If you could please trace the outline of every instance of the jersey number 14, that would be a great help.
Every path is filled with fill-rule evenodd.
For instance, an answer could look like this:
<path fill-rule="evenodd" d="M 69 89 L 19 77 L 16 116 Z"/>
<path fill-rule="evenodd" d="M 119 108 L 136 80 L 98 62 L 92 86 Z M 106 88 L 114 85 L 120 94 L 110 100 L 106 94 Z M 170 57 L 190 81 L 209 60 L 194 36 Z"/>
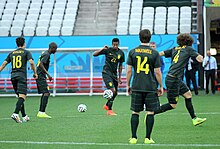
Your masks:
<path fill-rule="evenodd" d="M 141 61 L 141 57 L 140 56 L 136 56 L 137 60 L 137 73 L 140 73 L 140 71 L 144 71 L 146 75 L 147 74 L 149 73 L 149 64 L 147 64 L 148 57 L 144 57 L 144 59 L 145 60 Z"/>

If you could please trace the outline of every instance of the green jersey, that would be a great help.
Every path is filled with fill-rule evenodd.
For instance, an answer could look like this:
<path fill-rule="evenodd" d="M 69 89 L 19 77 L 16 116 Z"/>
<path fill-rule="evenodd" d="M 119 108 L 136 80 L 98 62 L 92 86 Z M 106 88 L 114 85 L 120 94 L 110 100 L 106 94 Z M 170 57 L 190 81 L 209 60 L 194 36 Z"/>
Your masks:
<path fill-rule="evenodd" d="M 20 48 L 18 48 L 18 49 L 10 53 L 5 60 L 6 61 L 9 63 L 11 62 L 12 69 L 11 74 L 11 78 L 13 78 L 19 76 L 24 77 L 25 80 L 27 77 L 27 61 L 30 61 L 28 60 L 33 59 L 31 53 L 28 51 L 24 49 Z"/>
<path fill-rule="evenodd" d="M 115 78 L 117 78 L 117 71 L 118 65 L 123 63 L 125 61 L 124 52 L 121 50 L 120 49 L 116 50 L 111 47 L 105 50 L 103 50 L 98 54 L 101 55 L 105 55 L 105 65 L 104 65 L 102 73 L 103 73 L 107 74 Z"/>
<path fill-rule="evenodd" d="M 42 53 L 38 61 L 37 66 L 37 74 L 39 75 L 43 75 L 46 79 L 46 75 L 42 70 L 39 65 L 40 65 L 40 61 L 43 65 L 44 67 L 48 72 L 50 61 L 50 54 L 48 50 L 43 52 Z"/>
<path fill-rule="evenodd" d="M 158 68 L 161 67 L 160 56 L 158 52 L 149 46 L 140 45 L 140 46 L 135 48 L 135 49 L 130 50 L 127 61 L 127 64 L 132 66 L 134 69 L 134 75 L 132 85 L 132 91 L 145 92 L 156 92 L 157 90 L 155 76 L 154 72 L 154 68 Z"/>
<path fill-rule="evenodd" d="M 178 47 L 164 51 L 165 55 L 165 57 L 170 57 L 172 58 L 171 65 L 169 69 L 168 74 L 169 74 L 178 78 L 181 79 L 184 73 L 185 66 L 186 66 L 188 62 L 190 57 L 197 57 L 199 54 L 190 46 L 181 46 L 183 47 L 178 46 Z"/>

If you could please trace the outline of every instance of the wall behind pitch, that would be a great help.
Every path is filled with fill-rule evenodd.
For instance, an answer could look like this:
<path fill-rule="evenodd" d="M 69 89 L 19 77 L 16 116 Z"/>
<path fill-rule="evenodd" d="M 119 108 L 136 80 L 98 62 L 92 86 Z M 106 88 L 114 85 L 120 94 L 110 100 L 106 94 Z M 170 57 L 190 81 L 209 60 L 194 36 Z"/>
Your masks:
<path fill-rule="evenodd" d="M 120 46 L 124 47 L 128 47 L 129 50 L 139 45 L 140 43 L 138 35 L 131 36 L 70 36 L 48 37 L 25 37 L 26 41 L 26 48 L 47 48 L 50 42 L 56 42 L 59 48 L 67 48 L 100 47 L 107 45 L 111 46 L 111 40 L 116 37 L 120 39 Z M 68 76 L 68 74 L 79 74 L 82 76 L 87 76 L 89 69 L 88 54 L 76 53 L 67 54 L 61 53 L 57 53 L 57 59 L 59 60 L 58 64 L 60 72 L 60 77 Z M 177 45 L 176 40 L 177 35 L 152 35 L 151 41 L 157 42 L 157 50 L 160 51 L 175 47 Z M 16 37 L 0 37 L 0 49 L 13 49 L 17 47 L 15 41 Z M 104 59 L 102 56 L 94 59 L 94 72 L 100 73 L 102 69 L 104 63 Z M 170 64 L 170 59 L 165 59 L 164 57 L 165 66 L 163 74 L 163 78 L 164 78 L 169 68 Z M 197 52 L 197 42 L 198 36 L 197 34 L 193 34 L 194 42 L 193 47 Z M 6 54 L 0 54 L 0 63 L 2 63 L 6 56 Z M 39 55 L 33 55 L 36 63 Z M 76 69 L 69 69 L 74 65 Z M 1 73 L 1 77 L 9 77 L 4 75 Z M 53 64 L 53 59 L 51 56 L 51 61 Z M 50 68 L 51 73 L 53 70 L 53 68 Z M 86 74 L 83 72 L 87 72 Z M 7 74 L 9 73 L 4 73 Z"/>

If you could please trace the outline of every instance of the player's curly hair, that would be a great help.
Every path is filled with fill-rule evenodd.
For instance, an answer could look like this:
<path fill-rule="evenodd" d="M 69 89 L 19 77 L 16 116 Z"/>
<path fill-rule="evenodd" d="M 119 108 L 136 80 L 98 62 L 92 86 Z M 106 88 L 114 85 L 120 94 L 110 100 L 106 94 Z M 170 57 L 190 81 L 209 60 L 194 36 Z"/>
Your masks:
<path fill-rule="evenodd" d="M 25 43 L 25 39 L 22 37 L 17 37 L 16 40 L 17 47 L 23 47 Z"/>
<path fill-rule="evenodd" d="M 191 34 L 184 33 L 183 34 L 179 34 L 177 38 L 177 44 L 180 46 L 184 46 L 184 45 L 188 46 L 192 46 L 192 45 L 194 41 L 194 40 L 192 36 L 189 35 Z"/>
<path fill-rule="evenodd" d="M 144 29 L 140 31 L 139 34 L 139 38 L 142 43 L 149 43 L 149 42 L 151 38 L 151 34 L 150 30 L 146 29 Z"/>

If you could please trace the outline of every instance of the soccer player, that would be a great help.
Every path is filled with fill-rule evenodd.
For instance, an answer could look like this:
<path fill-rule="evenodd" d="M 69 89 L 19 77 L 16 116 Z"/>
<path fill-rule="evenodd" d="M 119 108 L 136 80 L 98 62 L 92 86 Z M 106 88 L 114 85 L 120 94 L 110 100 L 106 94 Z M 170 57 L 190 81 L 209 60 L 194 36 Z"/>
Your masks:
<path fill-rule="evenodd" d="M 140 42 L 141 40 L 141 45 L 131 50 L 130 50 L 127 61 L 128 66 L 126 80 L 127 78 L 127 89 L 131 97 L 131 107 L 132 113 L 130 122 L 131 124 L 131 128 L 132 136 L 129 141 L 130 144 L 137 144 L 137 135 L 136 133 L 138 128 L 139 122 L 139 114 L 144 108 L 144 104 L 146 107 L 146 136 L 144 142 L 146 144 L 150 144 L 155 143 L 151 137 L 151 133 L 153 128 L 154 122 L 154 111 L 160 107 L 158 96 L 160 96 L 163 94 L 162 77 L 161 71 L 160 69 L 161 65 L 160 60 L 160 56 L 158 52 L 150 47 L 149 42 L 151 38 L 151 34 L 148 29 L 140 30 L 139 36 Z M 130 83 L 132 75 L 132 67 L 134 71 L 134 76 L 132 84 L 132 88 L 130 87 Z M 157 80 L 160 86 L 157 91 L 156 81 Z M 154 79 L 156 74 L 156 80 Z"/>
<path fill-rule="evenodd" d="M 48 50 L 43 52 L 40 57 L 38 61 L 37 68 L 38 79 L 36 80 L 37 84 L 38 92 L 40 94 L 42 94 L 40 102 L 40 106 L 39 111 L 37 115 L 37 117 L 42 118 L 51 118 L 51 116 L 47 115 L 45 112 L 47 106 L 49 95 L 50 97 L 49 87 L 47 83 L 46 77 L 47 78 L 48 76 L 49 81 L 52 81 L 52 78 L 48 72 L 50 61 L 50 56 L 51 54 L 55 54 L 57 50 L 57 44 L 53 42 L 49 44 L 49 48 Z"/>
<path fill-rule="evenodd" d="M 184 73 L 184 69 L 186 66 L 188 62 L 190 57 L 195 58 L 196 58 L 197 61 L 201 63 L 203 61 L 203 57 L 194 50 L 191 46 L 193 42 L 193 38 L 188 34 L 179 34 L 177 38 L 177 40 L 178 46 L 172 49 L 160 52 L 160 56 L 171 57 L 172 59 L 171 65 L 170 67 L 165 81 L 167 89 L 167 93 L 168 103 L 161 105 L 159 109 L 155 111 L 155 114 L 161 113 L 170 110 L 175 109 L 179 98 L 179 95 L 182 95 L 185 99 L 185 105 L 192 119 L 193 125 L 196 126 L 206 121 L 206 118 L 198 118 L 195 114 L 194 109 L 192 103 L 192 96 L 191 92 L 187 86 L 186 86 L 182 80 L 182 77 Z"/>
<path fill-rule="evenodd" d="M 23 122 L 26 122 L 30 120 L 30 118 L 26 115 L 25 111 L 24 102 L 26 98 L 27 90 L 27 62 L 28 60 L 34 73 L 35 78 L 37 79 L 38 76 L 37 75 L 36 70 L 32 56 L 30 52 L 30 51 L 25 50 L 25 40 L 23 37 L 19 37 L 17 38 L 16 39 L 16 43 L 18 48 L 14 51 L 11 52 L 7 57 L 3 63 L 0 67 L 0 72 L 4 69 L 7 64 L 11 62 L 12 69 L 11 74 L 11 80 L 14 90 L 17 95 L 18 99 L 14 113 L 11 116 L 12 119 L 16 121 L 15 122 L 19 123 L 23 123 L 22 122 L 19 116 L 19 112 L 21 111 L 22 117 Z"/>
<path fill-rule="evenodd" d="M 118 48 L 119 44 L 119 39 L 117 38 L 113 38 L 112 41 L 112 47 L 104 46 L 104 48 L 96 51 L 94 52 L 93 56 L 105 55 L 105 64 L 103 68 L 102 75 L 104 81 L 107 88 L 111 90 L 113 92 L 113 96 L 110 100 L 109 98 L 107 102 L 103 107 L 106 111 L 107 109 L 107 115 L 113 116 L 118 114 L 112 111 L 112 107 L 113 103 L 114 100 L 117 95 L 118 87 L 118 83 L 120 84 L 122 83 L 121 78 L 122 69 L 122 65 L 125 60 L 124 56 L 124 52 Z M 117 75 L 117 68 L 118 70 L 118 78 Z"/>

